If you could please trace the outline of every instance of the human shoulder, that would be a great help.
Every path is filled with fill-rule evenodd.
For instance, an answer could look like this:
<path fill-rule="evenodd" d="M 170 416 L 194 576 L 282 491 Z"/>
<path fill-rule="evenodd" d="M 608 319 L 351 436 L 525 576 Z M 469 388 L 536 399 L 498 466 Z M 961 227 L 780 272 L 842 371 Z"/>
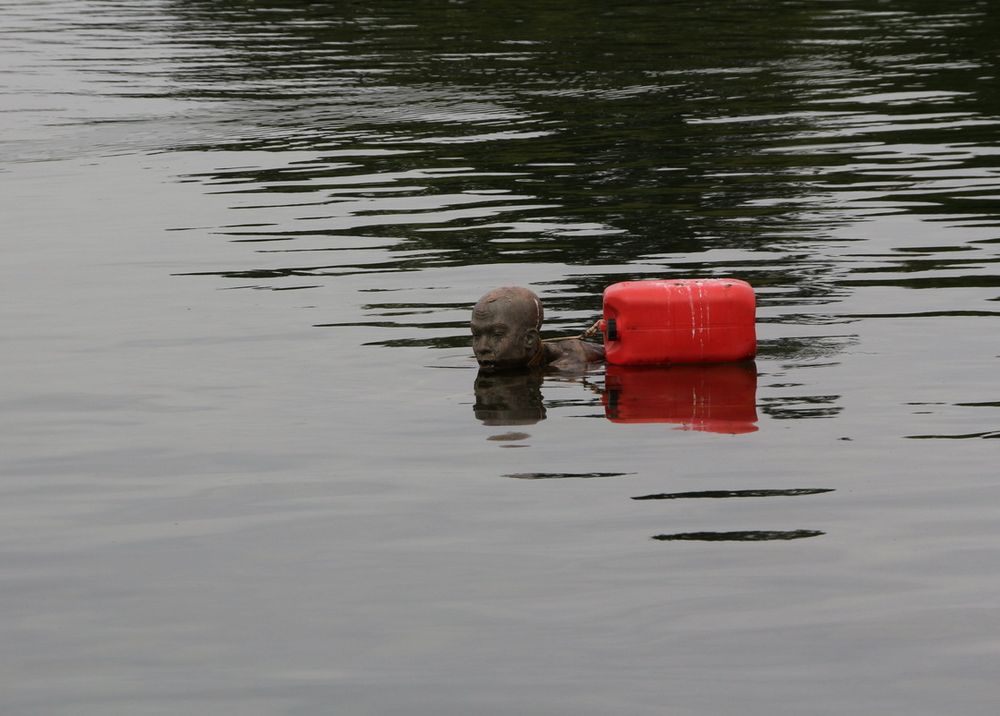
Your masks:
<path fill-rule="evenodd" d="M 587 364 L 602 362 L 606 359 L 603 346 L 576 338 L 568 338 L 545 342 L 549 368 L 560 370 L 574 370 L 585 368 Z"/>

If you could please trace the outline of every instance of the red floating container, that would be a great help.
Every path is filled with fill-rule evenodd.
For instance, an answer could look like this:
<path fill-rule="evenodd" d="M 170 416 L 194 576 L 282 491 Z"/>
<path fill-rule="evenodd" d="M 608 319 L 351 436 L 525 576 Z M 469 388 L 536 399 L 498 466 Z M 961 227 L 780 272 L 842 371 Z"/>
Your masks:
<path fill-rule="evenodd" d="M 755 313 L 755 295 L 749 283 L 736 279 L 678 279 L 623 282 L 611 285 L 604 290 L 602 327 L 607 362 L 619 365 L 732 362 L 753 358 L 756 352 Z"/>

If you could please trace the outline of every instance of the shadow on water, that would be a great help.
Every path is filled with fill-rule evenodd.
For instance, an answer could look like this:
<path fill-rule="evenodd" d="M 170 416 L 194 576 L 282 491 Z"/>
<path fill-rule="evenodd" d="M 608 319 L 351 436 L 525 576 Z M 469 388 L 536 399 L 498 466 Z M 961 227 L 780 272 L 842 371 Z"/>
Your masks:
<path fill-rule="evenodd" d="M 593 374 L 571 377 L 549 376 L 553 380 L 578 384 L 582 390 L 596 393 L 605 409 L 604 418 L 614 423 L 676 423 L 681 429 L 730 434 L 752 433 L 757 430 L 756 397 L 757 371 L 754 362 L 731 364 L 631 368 L 613 365 L 606 366 L 603 386 L 593 381 L 600 376 Z M 475 400 L 473 408 L 476 418 L 486 426 L 533 425 L 547 418 L 543 392 L 544 374 L 537 371 L 521 373 L 496 373 L 480 371 L 474 384 Z M 632 496 L 635 501 L 780 497 L 800 497 L 834 492 L 833 488 L 790 488 L 693 491 Z M 665 541 L 764 541 L 800 539 L 825 534 L 815 530 L 693 532 L 656 535 L 654 539 Z M 626 477 L 634 472 L 534 472 L 505 474 L 504 477 L 525 480 L 580 479 Z M 503 447 L 517 447 L 531 435 L 520 432 L 510 432 L 486 438 L 501 443 Z M 575 405 L 592 405 L 596 399 L 574 401 Z"/>
<path fill-rule="evenodd" d="M 673 423 L 689 430 L 735 434 L 755 432 L 758 428 L 756 407 L 757 369 L 753 362 L 712 365 L 681 365 L 666 367 L 620 366 L 608 364 L 601 398 L 607 419 L 616 423 Z"/>
<path fill-rule="evenodd" d="M 541 373 L 501 373 L 479 372 L 474 383 L 474 416 L 486 426 L 531 425 L 545 419 L 549 409 L 566 405 L 565 401 L 545 401 L 544 382 L 581 385 L 580 397 L 574 404 L 583 407 L 603 407 L 603 412 L 575 416 L 602 418 L 617 424 L 672 424 L 682 430 L 735 435 L 751 433 L 758 431 L 758 407 L 771 419 L 810 419 L 835 417 L 843 410 L 837 403 L 840 395 L 776 395 L 757 398 L 758 371 L 753 361 L 744 363 L 704 365 L 646 366 L 610 366 L 581 376 L 545 375 Z M 771 384 L 773 388 L 786 386 Z"/>
<path fill-rule="evenodd" d="M 603 417 L 613 423 L 626 424 L 655 423 L 676 424 L 679 429 L 728 434 L 750 433 L 757 431 L 756 395 L 757 371 L 754 362 L 732 364 L 643 367 L 609 365 L 603 370 L 578 376 L 550 375 L 549 381 L 580 384 L 584 397 L 575 403 L 580 406 L 603 405 Z M 485 425 L 531 425 L 545 419 L 547 412 L 543 391 L 545 376 L 542 372 L 498 373 L 479 371 L 474 384 L 475 400 L 473 410 L 476 418 Z"/>
<path fill-rule="evenodd" d="M 480 371 L 474 383 L 475 402 L 473 408 L 475 417 L 485 425 L 531 425 L 545 419 L 546 413 L 541 390 L 543 375 L 537 372 L 505 374 Z"/>

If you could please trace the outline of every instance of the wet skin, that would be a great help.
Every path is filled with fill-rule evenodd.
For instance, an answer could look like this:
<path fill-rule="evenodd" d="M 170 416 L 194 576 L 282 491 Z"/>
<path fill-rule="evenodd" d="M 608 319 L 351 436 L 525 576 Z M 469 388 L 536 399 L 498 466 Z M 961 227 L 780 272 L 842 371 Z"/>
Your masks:
<path fill-rule="evenodd" d="M 585 369 L 588 364 L 605 360 L 603 346 L 575 339 L 560 339 L 542 342 L 539 332 L 544 311 L 536 295 L 523 287 L 504 287 L 489 292 L 478 301 L 474 309 L 471 324 L 474 353 L 483 371 L 521 371 L 531 368 L 547 367 L 561 371 L 574 371 Z"/>
<path fill-rule="evenodd" d="M 524 369 L 540 349 L 541 345 L 538 330 L 515 320 L 509 307 L 492 304 L 474 313 L 471 323 L 473 339 L 473 349 L 480 366 L 486 371 L 507 371 Z"/>
<path fill-rule="evenodd" d="M 588 364 L 604 362 L 605 358 L 605 352 L 603 346 L 576 338 L 556 339 L 551 342 L 542 342 L 545 353 L 545 363 L 549 368 L 563 372 L 578 372 L 586 369 Z"/>

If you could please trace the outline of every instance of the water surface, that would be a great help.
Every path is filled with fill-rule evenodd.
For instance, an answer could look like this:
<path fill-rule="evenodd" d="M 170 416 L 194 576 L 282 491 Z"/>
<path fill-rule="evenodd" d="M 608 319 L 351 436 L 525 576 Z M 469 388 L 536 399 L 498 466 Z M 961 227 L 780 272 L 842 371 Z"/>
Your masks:
<path fill-rule="evenodd" d="M 998 540 L 995 453 L 1000 424 L 995 331 L 1000 293 L 998 18 L 991 3 L 876 2 L 388 2 L 0 0 L 0 202 L 4 224 L 0 506 L 1 704 L 8 714 L 680 714 L 994 714 Z M 742 277 L 757 288 L 759 355 L 753 368 L 626 373 L 600 369 L 583 376 L 478 380 L 466 324 L 475 298 L 498 284 L 530 285 L 544 300 L 548 335 L 572 335 L 595 321 L 604 287 L 620 279 Z"/>

